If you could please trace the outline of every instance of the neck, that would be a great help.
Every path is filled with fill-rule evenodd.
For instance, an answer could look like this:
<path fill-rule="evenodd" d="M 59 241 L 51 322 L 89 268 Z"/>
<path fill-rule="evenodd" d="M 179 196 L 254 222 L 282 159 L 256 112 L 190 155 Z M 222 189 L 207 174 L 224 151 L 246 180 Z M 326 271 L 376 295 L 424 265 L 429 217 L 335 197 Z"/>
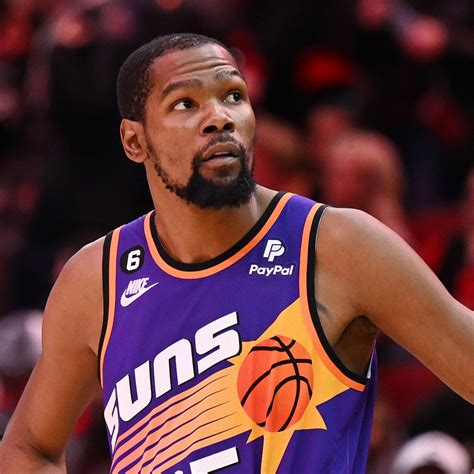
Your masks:
<path fill-rule="evenodd" d="M 185 263 L 198 263 L 210 260 L 225 252 L 247 234 L 264 212 L 276 192 L 262 187 L 258 185 L 249 202 L 236 208 L 210 209 L 202 209 L 187 203 L 167 190 L 158 197 L 153 196 L 156 213 L 154 222 L 161 243 L 171 257 L 176 260 Z"/>

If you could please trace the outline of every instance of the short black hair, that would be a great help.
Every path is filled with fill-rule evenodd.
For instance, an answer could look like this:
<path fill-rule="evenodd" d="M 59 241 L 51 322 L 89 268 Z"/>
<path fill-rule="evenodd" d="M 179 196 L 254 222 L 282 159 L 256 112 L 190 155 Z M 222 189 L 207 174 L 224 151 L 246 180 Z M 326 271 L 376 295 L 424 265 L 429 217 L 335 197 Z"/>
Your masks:
<path fill-rule="evenodd" d="M 150 79 L 150 73 L 149 69 L 155 59 L 171 51 L 194 48 L 209 44 L 215 44 L 225 49 L 235 58 L 234 54 L 223 44 L 219 41 L 213 38 L 193 33 L 177 33 L 157 37 L 131 53 L 121 66 L 117 80 L 117 94 L 118 106 L 121 117 L 124 118 L 144 123 L 145 119 L 145 104 L 153 85 Z"/>

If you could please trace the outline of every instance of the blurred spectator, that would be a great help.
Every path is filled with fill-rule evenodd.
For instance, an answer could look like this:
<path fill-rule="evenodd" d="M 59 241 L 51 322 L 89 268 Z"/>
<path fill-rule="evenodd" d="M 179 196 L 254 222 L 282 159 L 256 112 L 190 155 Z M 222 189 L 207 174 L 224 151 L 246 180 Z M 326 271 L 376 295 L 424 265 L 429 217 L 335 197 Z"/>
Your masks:
<path fill-rule="evenodd" d="M 261 53 L 256 40 L 255 34 L 247 29 L 243 29 L 237 28 L 231 35 L 231 43 L 233 46 L 233 52 L 236 56 L 239 63 L 239 67 L 247 81 L 248 92 L 253 107 L 257 114 L 261 110 L 263 102 L 267 93 L 269 74 L 269 65 L 267 60 Z"/>
<path fill-rule="evenodd" d="M 469 474 L 471 470 L 471 462 L 468 453 L 461 444 L 451 437 L 441 432 L 429 432 L 418 436 L 410 440 L 401 447 L 395 458 L 393 466 L 391 470 L 391 474 Z"/>
<path fill-rule="evenodd" d="M 418 251 L 439 277 L 448 290 L 460 301 L 467 306 L 474 309 L 474 169 L 472 167 L 465 180 L 462 198 L 458 206 L 451 208 L 441 208 L 424 215 L 418 215 L 413 218 L 413 225 L 418 243 Z"/>
<path fill-rule="evenodd" d="M 409 210 L 425 210 L 447 202 L 454 202 L 459 196 L 459 189 L 472 155 L 472 134 L 473 95 L 466 92 L 467 84 L 473 81 L 474 59 L 473 48 L 459 47 L 459 42 L 454 40 L 455 36 L 460 37 L 458 31 L 464 31 L 464 43 L 473 43 L 473 3 L 460 0 L 454 2 L 386 0 L 359 0 L 357 4 L 356 11 L 358 26 L 357 56 L 366 73 L 370 92 L 366 110 L 366 119 L 396 142 L 402 158 L 408 179 L 407 204 Z"/>
<path fill-rule="evenodd" d="M 12 308 L 43 306 L 51 283 L 39 275 L 47 274 L 53 262 L 53 256 L 62 244 L 82 232 L 97 238 L 124 220 L 131 220 L 137 209 L 145 211 L 149 202 L 142 170 L 123 158 L 118 132 L 119 119 L 116 108 L 115 91 L 115 78 L 121 63 L 135 45 L 137 28 L 135 12 L 131 6 L 121 2 L 88 1 L 79 3 L 72 2 L 59 5 L 44 24 L 41 33 L 35 36 L 33 46 L 36 55 L 29 65 L 27 84 L 34 86 L 28 105 L 33 113 L 27 126 L 33 136 L 31 145 L 42 157 L 38 203 L 33 210 L 26 233 L 26 242 L 13 260 L 12 291 Z M 117 187 L 128 188 L 129 198 L 117 205 L 115 195 Z M 38 272 L 38 278 L 25 278 L 32 266 Z"/>
<path fill-rule="evenodd" d="M 376 29 L 387 23 L 392 26 L 395 37 L 406 54 L 416 60 L 429 61 L 441 55 L 447 46 L 448 38 L 447 28 L 443 22 L 431 16 L 421 14 L 401 0 L 359 0 L 357 6 L 358 19 L 363 26 L 368 29 Z"/>
<path fill-rule="evenodd" d="M 438 273 L 441 280 L 448 290 L 463 304 L 474 310 L 474 166 L 467 178 L 465 186 L 464 197 L 461 204 L 461 222 L 460 229 L 452 237 L 448 243 L 444 257 L 441 262 Z"/>
<path fill-rule="evenodd" d="M 34 1 L 21 1 L 19 2 L 11 2 L 7 7 L 7 11 L 0 11 L 0 61 L 20 61 L 27 55 L 29 48 L 34 26 L 32 14 L 34 9 Z"/>
<path fill-rule="evenodd" d="M 415 245 L 455 297 L 474 309 L 474 170 L 466 180 L 474 149 L 474 2 L 467 0 L 337 0 L 330 2 L 307 0 L 263 0 L 257 3 L 246 0 L 0 0 L 0 315 L 17 308 L 18 325 L 25 317 L 24 307 L 42 307 L 52 283 L 66 261 L 80 246 L 150 208 L 143 171 L 124 158 L 117 129 L 119 122 L 115 101 L 115 80 L 119 66 L 132 49 L 158 35 L 179 31 L 191 31 L 217 37 L 232 46 L 249 84 L 250 95 L 258 117 L 256 179 L 264 185 L 301 194 L 336 205 L 358 207 L 376 216 Z M 412 434 L 427 430 L 445 431 L 460 440 L 474 443 L 474 428 L 457 420 L 471 420 L 472 407 L 455 405 L 452 392 L 439 390 L 444 385 L 416 360 L 382 335 L 379 339 L 381 395 L 376 409 L 368 473 L 388 472 L 395 447 L 406 429 Z M 107 458 L 100 405 L 93 405 L 79 421 L 68 455 L 70 473 L 106 472 Z M 7 375 L 0 375 L 0 399 L 4 420 L 19 395 Z M 453 207 L 465 181 L 467 186 L 462 206 Z M 405 209 L 416 212 L 408 227 Z M 0 337 L 12 333 L 0 323 Z M 14 361 L 18 346 L 3 362 Z"/>
<path fill-rule="evenodd" d="M 3 433 L 7 422 L 17 403 L 34 366 L 41 352 L 41 334 L 42 312 L 33 310 L 31 311 L 22 311 L 9 314 L 0 319 L 0 421 L 0 438 Z"/>
<path fill-rule="evenodd" d="M 406 424 L 406 430 L 409 436 L 415 436 L 428 431 L 442 431 L 451 436 L 461 443 L 470 453 L 471 461 L 474 465 L 474 411 L 472 405 L 461 397 L 449 389 L 445 388 L 426 401 L 415 411 Z"/>
<path fill-rule="evenodd" d="M 322 161 L 323 185 L 323 201 L 338 207 L 351 207 L 360 209 L 369 213 L 391 228 L 406 240 L 411 241 L 411 233 L 408 227 L 403 207 L 404 176 L 398 153 L 392 143 L 382 135 L 371 132 L 353 131 L 337 138 L 326 150 L 326 155 Z"/>
<path fill-rule="evenodd" d="M 255 179 L 264 186 L 296 193 L 311 197 L 314 190 L 314 177 L 304 160 L 304 141 L 302 136 L 294 126 L 269 116 L 260 116 L 257 126 L 258 141 L 256 149 Z"/>
<path fill-rule="evenodd" d="M 396 451 L 400 444 L 403 434 L 403 427 L 395 411 L 392 406 L 384 397 L 379 395 L 376 401 L 370 441 L 369 452 L 366 474 L 372 474 L 387 473 L 392 463 Z"/>
<path fill-rule="evenodd" d="M 377 343 L 377 352 L 380 356 L 378 387 L 378 393 L 390 404 L 400 423 L 406 426 L 417 411 L 440 393 L 446 387 L 434 374 L 414 357 L 385 335 L 380 333 Z"/>
<path fill-rule="evenodd" d="M 328 150 L 332 145 L 338 141 L 340 137 L 355 129 L 356 125 L 356 121 L 353 115 L 344 107 L 334 103 L 320 105 L 313 108 L 310 112 L 307 119 L 307 126 L 308 136 L 307 140 L 309 157 L 313 163 L 317 168 L 321 167 L 322 162 L 326 159 Z"/>
<path fill-rule="evenodd" d="M 41 332 L 43 313 L 37 310 L 11 312 L 0 320 L 0 440 L 11 415 L 20 397 L 41 352 Z M 95 471 L 105 473 L 110 462 L 100 399 L 99 396 L 96 401 L 89 406 L 77 422 L 75 429 L 67 448 L 67 458 L 68 472 L 80 474 L 90 472 L 97 467 L 102 467 L 101 471 Z"/>

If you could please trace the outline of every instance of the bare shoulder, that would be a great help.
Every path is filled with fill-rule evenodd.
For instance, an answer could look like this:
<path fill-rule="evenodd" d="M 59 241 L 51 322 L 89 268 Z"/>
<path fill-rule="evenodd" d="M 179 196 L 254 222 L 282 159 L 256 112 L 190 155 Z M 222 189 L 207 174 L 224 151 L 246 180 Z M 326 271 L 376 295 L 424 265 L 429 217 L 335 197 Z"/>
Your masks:
<path fill-rule="evenodd" d="M 385 292 L 415 286 L 414 290 L 418 293 L 423 291 L 436 293 L 438 297 L 449 299 L 446 290 L 429 268 L 406 242 L 392 230 L 373 217 L 362 211 L 354 209 L 345 209 L 327 208 L 322 222 L 318 245 L 323 258 L 329 258 L 332 265 L 336 266 L 341 275 L 345 276 L 351 284 L 347 289 L 353 298 L 359 314 L 367 314 L 367 304 L 375 300 L 378 294 L 382 294 L 386 296 Z"/>
<path fill-rule="evenodd" d="M 401 237 L 374 218 L 359 210 L 328 208 L 321 221 L 318 238 L 317 255 L 318 264 L 328 273 L 334 275 L 333 279 L 341 289 L 341 297 L 347 301 L 351 318 L 364 315 L 379 328 L 417 357 L 445 382 L 466 398 L 472 400 L 474 395 L 474 384 L 466 380 L 474 380 L 474 374 L 471 361 L 474 357 L 474 313 L 452 297 L 436 276 L 417 254 Z"/>
<path fill-rule="evenodd" d="M 70 276 L 81 279 L 86 284 L 101 278 L 102 270 L 102 259 L 104 242 L 105 238 L 103 237 L 95 241 L 86 245 L 77 252 L 65 265 L 61 274 L 62 278 L 66 279 Z"/>
<path fill-rule="evenodd" d="M 320 232 L 329 241 L 333 251 L 342 251 L 346 252 L 348 249 L 353 253 L 363 252 L 375 245 L 379 245 L 386 244 L 388 238 L 394 245 L 399 244 L 404 241 L 387 227 L 376 219 L 363 211 L 357 209 L 328 207 L 325 211 L 324 216 L 324 225 Z"/>
<path fill-rule="evenodd" d="M 413 252 L 403 240 L 383 224 L 365 212 L 355 209 L 336 208 L 328 207 L 324 213 L 319 227 L 317 241 L 317 261 L 320 269 L 334 276 L 333 280 L 344 286 L 342 290 L 348 302 L 353 307 L 352 316 L 356 317 L 362 314 L 366 314 L 361 291 L 367 283 L 367 279 L 375 272 L 378 279 L 393 271 L 394 261 Z"/>
<path fill-rule="evenodd" d="M 86 344 L 96 354 L 101 330 L 103 301 L 102 292 L 102 265 L 104 237 L 87 245 L 80 250 L 66 263 L 51 292 L 45 309 L 44 328 L 44 333 L 54 338 L 60 331 L 63 339 L 68 339 L 66 335 L 71 334 L 75 340 Z"/>

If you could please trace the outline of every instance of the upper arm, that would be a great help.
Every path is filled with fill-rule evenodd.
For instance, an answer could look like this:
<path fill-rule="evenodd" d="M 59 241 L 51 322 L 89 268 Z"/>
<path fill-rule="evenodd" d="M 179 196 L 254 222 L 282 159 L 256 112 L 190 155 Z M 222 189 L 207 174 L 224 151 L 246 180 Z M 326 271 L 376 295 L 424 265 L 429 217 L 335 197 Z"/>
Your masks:
<path fill-rule="evenodd" d="M 414 355 L 448 385 L 461 395 L 474 402 L 474 313 L 453 298 L 430 269 L 404 240 L 378 221 L 361 211 L 330 209 L 326 216 L 334 262 L 344 280 L 354 317 L 364 314 L 379 328 Z"/>
<path fill-rule="evenodd" d="M 10 444 L 25 449 L 29 447 L 51 461 L 58 462 L 61 458 L 67 441 L 78 417 L 98 388 L 97 367 L 97 349 L 102 313 L 102 297 L 101 266 L 103 241 L 97 241 L 81 250 L 67 263 L 52 290 L 47 303 L 44 315 L 42 341 L 42 354 L 32 374 L 5 434 L 4 445 Z"/>

